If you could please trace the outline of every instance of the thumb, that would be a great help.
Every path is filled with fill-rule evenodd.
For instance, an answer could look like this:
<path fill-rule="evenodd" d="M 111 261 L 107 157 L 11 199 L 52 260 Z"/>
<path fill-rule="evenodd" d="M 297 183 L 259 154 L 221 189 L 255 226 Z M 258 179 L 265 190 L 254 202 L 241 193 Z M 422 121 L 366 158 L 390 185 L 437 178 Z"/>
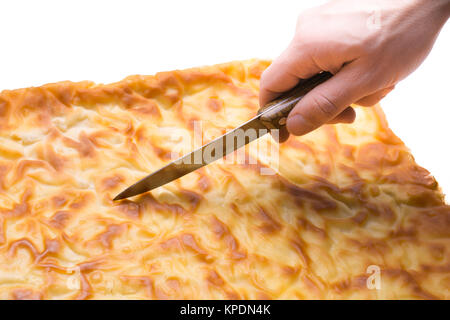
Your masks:
<path fill-rule="evenodd" d="M 287 128 L 289 132 L 295 135 L 303 135 L 319 127 L 335 118 L 351 104 L 370 93 L 368 89 L 368 73 L 362 73 L 360 66 L 350 63 L 342 68 L 338 73 L 328 80 L 312 90 L 300 100 L 290 113 L 287 120 Z"/>
<path fill-rule="evenodd" d="M 300 79 L 306 79 L 321 71 L 321 70 L 317 65 L 308 50 L 301 47 L 297 42 L 293 41 L 283 53 L 276 59 L 272 63 L 263 73 L 260 80 L 260 106 L 263 106 L 281 94 L 292 88 L 298 83 Z"/>

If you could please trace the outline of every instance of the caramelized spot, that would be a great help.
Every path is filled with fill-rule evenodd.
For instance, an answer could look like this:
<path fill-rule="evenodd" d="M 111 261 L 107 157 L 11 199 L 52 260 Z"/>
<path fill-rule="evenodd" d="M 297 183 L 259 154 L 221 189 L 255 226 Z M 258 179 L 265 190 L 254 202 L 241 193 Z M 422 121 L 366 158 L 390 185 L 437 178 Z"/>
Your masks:
<path fill-rule="evenodd" d="M 108 249 L 112 249 L 112 242 L 114 237 L 121 234 L 124 231 L 125 227 L 124 225 L 118 225 L 112 224 L 114 225 L 109 225 L 104 232 L 99 235 L 98 238 L 101 243 L 104 247 Z"/>
<path fill-rule="evenodd" d="M 183 234 L 181 237 L 181 242 L 182 240 L 183 245 L 200 255 L 201 256 L 202 260 L 206 260 L 209 258 L 207 253 L 204 249 L 199 246 L 194 237 L 192 234 Z"/>
<path fill-rule="evenodd" d="M 342 152 L 344 156 L 345 157 L 350 160 L 354 160 L 354 157 L 355 147 L 350 145 L 342 145 L 341 148 Z"/>
<path fill-rule="evenodd" d="M 189 130 L 193 131 L 195 127 L 196 126 L 194 126 L 196 122 L 200 121 L 200 120 L 196 118 L 192 118 L 187 121 L 187 125 L 189 129 Z"/>
<path fill-rule="evenodd" d="M 34 291 L 31 289 L 16 289 L 12 291 L 12 299 L 17 300 L 42 300 L 43 298 L 43 294 L 40 292 Z"/>
<path fill-rule="evenodd" d="M 172 160 L 172 155 L 171 151 L 165 149 L 157 146 L 155 144 L 151 144 L 151 146 L 157 157 L 163 160 Z"/>
<path fill-rule="evenodd" d="M 141 114 L 153 117 L 160 118 L 161 114 L 160 110 L 158 106 L 155 102 L 150 100 L 147 100 L 143 103 L 139 103 L 139 105 L 135 107 L 134 106 L 131 110 Z"/>
<path fill-rule="evenodd" d="M 2 98 L 0 98 L 0 117 L 4 117 L 8 115 L 8 113 L 10 106 L 9 102 L 5 100 Z"/>
<path fill-rule="evenodd" d="M 173 214 L 178 215 L 182 215 L 186 213 L 186 210 L 181 206 L 177 204 L 174 204 L 162 203 L 156 200 L 150 193 L 146 193 L 138 197 L 138 198 L 135 202 L 135 203 L 144 208 L 148 208 L 153 210 L 157 212 L 170 212 Z"/>
<path fill-rule="evenodd" d="M 402 141 L 393 133 L 389 127 L 385 116 L 381 109 L 382 108 L 373 108 L 373 111 L 376 115 L 376 120 L 378 124 L 378 129 L 379 129 L 376 133 L 376 137 L 386 144 L 397 145 L 401 145 Z"/>
<path fill-rule="evenodd" d="M 84 300 L 89 298 L 92 294 L 92 288 L 85 274 L 84 273 L 80 273 L 80 291 L 76 297 L 74 298 L 77 300 Z"/>
<path fill-rule="evenodd" d="M 322 210 L 333 210 L 337 208 L 336 202 L 327 198 L 316 192 L 299 187 L 293 184 L 286 181 L 282 181 L 290 195 L 294 197 L 295 201 L 299 206 L 305 203 L 305 201 L 310 202 L 315 210 L 321 211 Z"/>
<path fill-rule="evenodd" d="M 197 183 L 199 188 L 204 192 L 209 191 L 211 187 L 212 184 L 209 178 L 205 175 L 201 175 Z"/>
<path fill-rule="evenodd" d="M 291 245 L 297 253 L 303 263 L 303 266 L 308 266 L 309 262 L 309 258 L 305 252 L 304 251 L 303 246 L 304 246 L 303 242 L 299 239 L 295 240 L 293 240 L 291 241 Z"/>
<path fill-rule="evenodd" d="M 167 240 L 160 243 L 161 248 L 165 250 L 170 249 L 182 250 L 181 249 L 181 244 L 178 238 L 175 237 Z"/>
<path fill-rule="evenodd" d="M 424 272 L 429 273 L 433 272 L 434 273 L 442 273 L 446 274 L 450 273 L 450 264 L 445 264 L 447 265 L 422 265 L 421 267 Z"/>
<path fill-rule="evenodd" d="M 171 298 L 167 295 L 167 294 L 155 285 L 153 280 L 150 277 L 146 276 L 121 276 L 121 280 L 129 283 L 132 285 L 137 285 L 144 288 L 147 296 L 150 298 L 155 299 L 159 299 L 163 300 Z"/>
<path fill-rule="evenodd" d="M 203 198 L 202 196 L 192 191 L 183 189 L 180 192 L 183 198 L 184 199 L 189 203 L 192 210 L 193 211 L 197 208 L 200 202 Z"/>
<path fill-rule="evenodd" d="M 356 215 L 351 218 L 351 220 L 357 224 L 361 224 L 365 222 L 368 216 L 368 215 L 367 211 L 363 210 L 361 211 L 359 211 Z"/>
<path fill-rule="evenodd" d="M 418 185 L 411 185 L 407 187 L 406 193 L 407 197 L 402 199 L 401 197 L 398 201 L 410 206 L 422 208 L 437 206 L 442 205 L 443 200 L 441 195 L 433 191 Z"/>
<path fill-rule="evenodd" d="M 59 208 L 63 206 L 67 203 L 67 198 L 63 195 L 58 195 L 53 197 L 52 198 L 52 202 L 54 207 Z"/>
<path fill-rule="evenodd" d="M 357 171 L 353 168 L 345 165 L 343 164 L 339 164 L 339 169 L 341 170 L 349 177 L 354 181 L 356 182 L 360 182 L 362 180 L 359 175 Z"/>
<path fill-rule="evenodd" d="M 307 231 L 310 231 L 318 235 L 319 235 L 319 237 L 323 239 L 327 238 L 327 234 L 326 231 L 316 226 L 310 222 L 306 219 L 302 218 L 299 218 L 297 221 L 299 227 Z"/>
<path fill-rule="evenodd" d="M 366 289 L 367 287 L 367 276 L 363 275 L 361 276 L 357 276 L 353 278 L 347 278 L 341 281 L 332 284 L 331 287 L 334 290 L 339 293 L 344 293 L 345 291 L 349 291 Z"/>
<path fill-rule="evenodd" d="M 66 105 L 70 105 L 73 103 L 76 92 L 76 87 L 73 82 L 68 81 L 64 81 L 57 84 L 50 84 L 46 85 L 47 89 L 60 101 L 64 104 Z M 81 82 L 77 84 L 81 87 L 89 85 L 89 82 L 85 81 L 86 82 Z"/>
<path fill-rule="evenodd" d="M 229 229 L 225 224 L 214 216 L 212 216 L 212 221 L 213 231 L 219 239 L 223 240 L 227 245 L 231 253 L 231 257 L 236 260 L 242 259 L 246 257 L 246 253 L 239 250 L 239 246 L 238 242 Z"/>
<path fill-rule="evenodd" d="M 28 250 L 32 256 L 34 261 L 37 263 L 49 254 L 57 253 L 60 247 L 59 242 L 55 239 L 52 240 L 46 239 L 44 249 L 41 254 L 39 252 L 32 242 L 25 238 L 11 242 L 8 252 L 10 257 L 14 257 L 18 248 L 22 247 Z"/>
<path fill-rule="evenodd" d="M 319 287 L 308 275 L 304 275 L 302 278 L 303 282 L 309 289 L 317 294 L 321 292 L 320 288 Z"/>
<path fill-rule="evenodd" d="M 120 202 L 116 207 L 122 212 L 129 217 L 134 219 L 138 219 L 140 216 L 140 206 L 136 203 L 126 199 Z"/>
<path fill-rule="evenodd" d="M 47 160 L 54 169 L 58 171 L 62 170 L 66 161 L 66 159 L 62 156 L 58 155 L 50 145 L 46 145 L 46 158 Z"/>
<path fill-rule="evenodd" d="M 66 137 L 63 138 L 63 142 L 69 147 L 76 149 L 82 157 L 93 157 L 95 154 L 95 147 L 93 143 L 89 138 L 84 131 L 82 131 L 79 136 L 79 141 L 76 141 L 70 138 Z"/>
<path fill-rule="evenodd" d="M 51 218 L 49 224 L 50 222 L 50 225 L 58 229 L 63 229 L 70 218 L 71 214 L 71 212 L 69 211 L 57 211 Z"/>
<path fill-rule="evenodd" d="M 450 206 L 444 206 L 436 207 L 424 210 L 423 209 L 421 213 L 410 218 L 410 222 L 408 224 L 416 227 L 420 234 L 424 236 L 426 235 L 438 238 L 446 239 L 450 239 Z"/>
<path fill-rule="evenodd" d="M 146 293 L 146 294 L 149 298 L 153 298 L 156 297 L 154 282 L 153 281 L 150 277 L 146 276 L 121 276 L 121 280 L 127 282 L 131 284 L 137 283 L 140 287 L 143 287 Z"/>
<path fill-rule="evenodd" d="M 89 276 L 88 277 L 88 281 L 89 279 L 90 283 L 97 284 L 99 284 L 103 282 L 104 280 L 102 271 L 98 270 L 91 272 Z"/>
<path fill-rule="evenodd" d="M 258 213 L 258 217 L 262 220 L 263 224 L 260 227 L 261 231 L 265 233 L 274 233 L 280 231 L 283 227 L 270 215 L 262 208 L 261 207 Z"/>
<path fill-rule="evenodd" d="M 45 242 L 45 246 L 43 252 L 39 254 L 40 255 L 36 257 L 36 262 L 38 262 L 42 260 L 45 257 L 50 254 L 54 254 L 58 252 L 60 248 L 60 244 L 58 240 L 56 239 L 46 239 Z"/>
<path fill-rule="evenodd" d="M 211 284 L 215 286 L 221 287 L 224 286 L 225 282 L 221 276 L 214 270 L 210 270 L 208 273 L 207 277 L 207 281 Z"/>
<path fill-rule="evenodd" d="M 15 173 L 14 182 L 22 180 L 24 176 L 26 171 L 31 168 L 42 168 L 47 170 L 50 172 L 54 171 L 53 167 L 50 166 L 47 162 L 40 160 L 28 160 L 22 159 L 24 160 L 20 160 L 16 168 Z"/>
<path fill-rule="evenodd" d="M 390 147 L 384 144 L 380 143 L 369 143 L 364 145 L 359 148 L 356 156 L 355 165 L 360 167 L 369 169 L 378 168 L 378 171 L 384 167 L 398 165 L 402 160 L 402 153 L 396 148 Z"/>
<path fill-rule="evenodd" d="M 342 189 L 342 193 L 347 192 L 351 193 L 354 197 L 356 199 L 362 200 L 361 201 L 362 205 L 364 206 L 364 199 L 368 197 L 365 191 L 366 184 L 362 181 L 360 181 L 351 184 Z"/>
<path fill-rule="evenodd" d="M 46 247 L 46 251 L 50 253 L 54 253 L 58 252 L 59 248 L 60 248 L 59 241 L 55 239 L 47 239 L 45 242 Z"/>
<path fill-rule="evenodd" d="M 223 101 L 218 99 L 219 98 L 211 98 L 208 100 L 207 107 L 214 112 L 216 112 L 220 111 L 223 107 Z"/>
<path fill-rule="evenodd" d="M 282 269 L 283 274 L 287 275 L 288 276 L 294 276 L 298 275 L 298 274 L 300 270 L 299 268 L 295 268 L 290 266 L 283 266 Z"/>
<path fill-rule="evenodd" d="M 255 78 L 259 79 L 261 76 L 263 72 L 268 66 L 268 64 L 260 63 L 255 63 L 251 65 L 248 70 L 249 75 Z"/>
<path fill-rule="evenodd" d="M 241 299 L 240 295 L 237 292 L 228 290 L 227 289 L 226 294 L 227 299 L 232 300 L 237 300 Z"/>
<path fill-rule="evenodd" d="M 88 205 L 89 202 L 92 201 L 93 196 L 92 193 L 88 192 L 84 193 L 81 193 L 79 196 L 75 197 L 74 197 L 73 201 L 70 205 L 69 207 L 72 209 L 81 209 L 87 205 Z"/>
<path fill-rule="evenodd" d="M 125 180 L 124 179 L 121 175 L 118 175 L 118 174 L 111 177 L 108 177 L 102 180 L 101 183 L 102 186 L 104 190 L 107 190 L 115 188 L 118 185 Z"/>
<path fill-rule="evenodd" d="M 166 294 L 163 290 L 156 286 L 154 286 L 154 294 L 156 298 L 156 299 L 161 300 L 166 300 L 170 299 L 170 296 Z"/>
<path fill-rule="evenodd" d="M 325 177 L 329 177 L 330 173 L 331 173 L 331 169 L 329 165 L 327 164 L 323 164 L 321 165 L 320 166 L 320 171 L 321 175 Z"/>
<path fill-rule="evenodd" d="M 153 297 L 153 281 L 148 277 L 143 276 L 141 277 L 133 277 L 131 278 L 137 280 L 143 284 L 149 297 Z"/>
<path fill-rule="evenodd" d="M 389 238 L 396 239 L 414 241 L 417 237 L 417 232 L 418 231 L 413 228 L 406 228 L 402 226 L 401 226 L 396 229 L 389 232 Z"/>
<path fill-rule="evenodd" d="M 139 126 L 134 133 L 135 140 L 141 142 L 141 141 L 146 142 L 148 141 L 148 137 L 146 135 L 146 127 L 142 126 Z"/>
<path fill-rule="evenodd" d="M 232 83 L 232 78 L 222 72 L 216 72 L 206 73 L 199 71 L 201 70 L 195 71 L 193 69 L 187 73 L 180 73 L 178 74 L 181 79 L 181 81 L 185 83 L 188 87 L 199 83 L 203 84 L 207 83 L 211 85 L 215 83 L 219 84 L 220 83 Z"/>
<path fill-rule="evenodd" d="M 378 215 L 385 220 L 389 222 L 394 222 L 396 218 L 396 216 L 395 214 L 389 205 L 381 203 L 380 202 L 378 209 Z"/>
<path fill-rule="evenodd" d="M 174 278 L 169 278 L 171 279 L 167 279 L 166 282 L 168 286 L 169 287 L 173 290 L 175 291 L 179 291 L 180 289 L 180 281 L 178 279 Z"/>
<path fill-rule="evenodd" d="M 130 120 L 130 122 L 127 122 L 127 126 L 126 127 L 123 131 L 124 134 L 127 135 L 131 136 L 132 135 L 135 133 L 135 130 L 133 126 L 133 124 Z"/>
<path fill-rule="evenodd" d="M 4 232 L 5 226 L 4 220 L 0 215 L 0 245 L 4 244 L 6 241 L 5 230 Z"/>
<path fill-rule="evenodd" d="M 387 254 L 390 250 L 389 246 L 387 245 L 385 241 L 381 240 L 373 239 L 352 239 L 348 241 L 352 244 L 356 246 L 357 250 L 362 251 L 366 251 L 368 252 L 372 255 L 379 254 L 377 255 L 383 256 Z"/>
<path fill-rule="evenodd" d="M 264 292 L 259 292 L 257 295 L 257 299 L 260 300 L 272 300 L 272 297 L 268 294 Z"/>
<path fill-rule="evenodd" d="M 447 247 L 441 244 L 436 243 L 432 243 L 428 245 L 429 251 L 433 258 L 437 260 L 442 260 L 444 257 L 446 250 Z"/>
<path fill-rule="evenodd" d="M 0 165 L 0 191 L 3 191 L 5 188 L 6 175 L 7 175 L 10 169 L 10 166 L 6 165 Z"/>
<path fill-rule="evenodd" d="M 78 265 L 80 272 L 88 273 L 91 272 L 95 270 L 100 266 L 101 262 L 100 260 L 92 260 L 94 261 L 89 261 L 78 264 Z"/>
<path fill-rule="evenodd" d="M 420 167 L 414 165 L 410 166 L 397 167 L 395 171 L 386 175 L 382 177 L 381 181 L 386 183 L 411 184 L 418 185 L 418 187 L 423 187 L 435 190 L 437 187 L 437 183 L 433 176 L 426 170 Z"/>
<path fill-rule="evenodd" d="M 25 238 L 24 238 L 12 242 L 9 247 L 8 254 L 12 257 L 16 255 L 16 252 L 18 248 L 22 247 L 28 250 L 34 259 L 38 258 L 39 252 L 36 248 L 32 242 Z"/>
<path fill-rule="evenodd" d="M 236 202 L 235 204 L 234 202 L 230 204 L 230 207 L 234 213 L 235 213 L 239 216 L 242 216 L 243 215 L 241 211 L 240 212 L 238 205 L 237 207 Z"/>
<path fill-rule="evenodd" d="M 412 289 L 413 294 L 418 298 L 422 299 L 435 300 L 438 298 L 430 293 L 426 291 L 422 288 L 414 277 L 409 272 L 405 270 L 393 269 L 385 269 L 387 270 L 382 270 L 382 274 L 387 276 L 392 277 L 401 281 Z"/>

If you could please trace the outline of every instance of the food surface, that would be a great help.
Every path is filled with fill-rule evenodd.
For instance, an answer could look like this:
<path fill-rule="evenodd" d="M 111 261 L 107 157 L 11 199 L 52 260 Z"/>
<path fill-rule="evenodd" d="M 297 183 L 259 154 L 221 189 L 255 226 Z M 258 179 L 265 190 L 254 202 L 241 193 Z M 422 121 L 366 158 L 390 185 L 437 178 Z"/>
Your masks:
<path fill-rule="evenodd" d="M 415 299 L 450 299 L 450 210 L 434 178 L 417 164 L 401 140 L 389 129 L 381 109 L 356 107 L 357 119 L 353 125 L 328 125 L 302 137 L 292 137 L 278 148 L 269 135 L 251 143 L 243 152 L 235 152 L 235 161 L 218 161 L 153 191 L 130 199 L 115 202 L 111 199 L 126 187 L 183 154 L 253 117 L 257 113 L 259 77 L 270 62 L 252 60 L 186 70 L 160 73 L 154 76 L 132 76 L 110 85 L 97 85 L 91 82 L 64 82 L 0 93 L 0 298 L 5 299 Z"/>

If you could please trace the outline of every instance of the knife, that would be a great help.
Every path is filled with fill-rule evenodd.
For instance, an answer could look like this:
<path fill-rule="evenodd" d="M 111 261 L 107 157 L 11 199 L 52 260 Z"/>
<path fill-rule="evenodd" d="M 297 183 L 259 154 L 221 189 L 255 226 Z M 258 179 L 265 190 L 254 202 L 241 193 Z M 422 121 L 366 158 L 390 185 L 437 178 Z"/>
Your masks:
<path fill-rule="evenodd" d="M 313 88 L 331 78 L 332 74 L 328 72 L 322 72 L 306 80 L 301 80 L 295 87 L 259 109 L 257 115 L 240 126 L 219 137 L 197 149 L 168 164 L 160 169 L 154 172 L 132 185 L 117 195 L 113 200 L 118 200 L 134 196 L 149 191 L 181 177 L 221 158 L 269 132 L 270 130 L 279 129 L 286 125 L 286 120 L 289 113 L 297 103 Z"/>

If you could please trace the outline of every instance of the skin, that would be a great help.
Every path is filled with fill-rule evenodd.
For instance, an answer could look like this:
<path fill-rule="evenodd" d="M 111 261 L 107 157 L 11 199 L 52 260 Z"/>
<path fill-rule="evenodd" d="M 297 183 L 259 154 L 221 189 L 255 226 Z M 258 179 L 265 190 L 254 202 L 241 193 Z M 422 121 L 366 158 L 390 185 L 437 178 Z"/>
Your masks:
<path fill-rule="evenodd" d="M 328 71 L 334 74 L 332 78 L 309 92 L 294 108 L 288 116 L 286 128 L 281 129 L 279 142 L 285 141 L 290 134 L 303 135 L 327 123 L 352 123 L 355 118 L 355 111 L 349 105 L 353 103 L 364 106 L 373 106 L 394 89 L 396 84 L 414 71 L 423 61 L 430 51 L 442 27 L 450 16 L 450 0 L 335 0 L 324 5 L 310 9 L 299 15 L 295 35 L 288 47 L 263 73 L 260 84 L 260 105 L 264 105 L 296 85 L 300 79 L 306 79 L 322 71 Z"/>

